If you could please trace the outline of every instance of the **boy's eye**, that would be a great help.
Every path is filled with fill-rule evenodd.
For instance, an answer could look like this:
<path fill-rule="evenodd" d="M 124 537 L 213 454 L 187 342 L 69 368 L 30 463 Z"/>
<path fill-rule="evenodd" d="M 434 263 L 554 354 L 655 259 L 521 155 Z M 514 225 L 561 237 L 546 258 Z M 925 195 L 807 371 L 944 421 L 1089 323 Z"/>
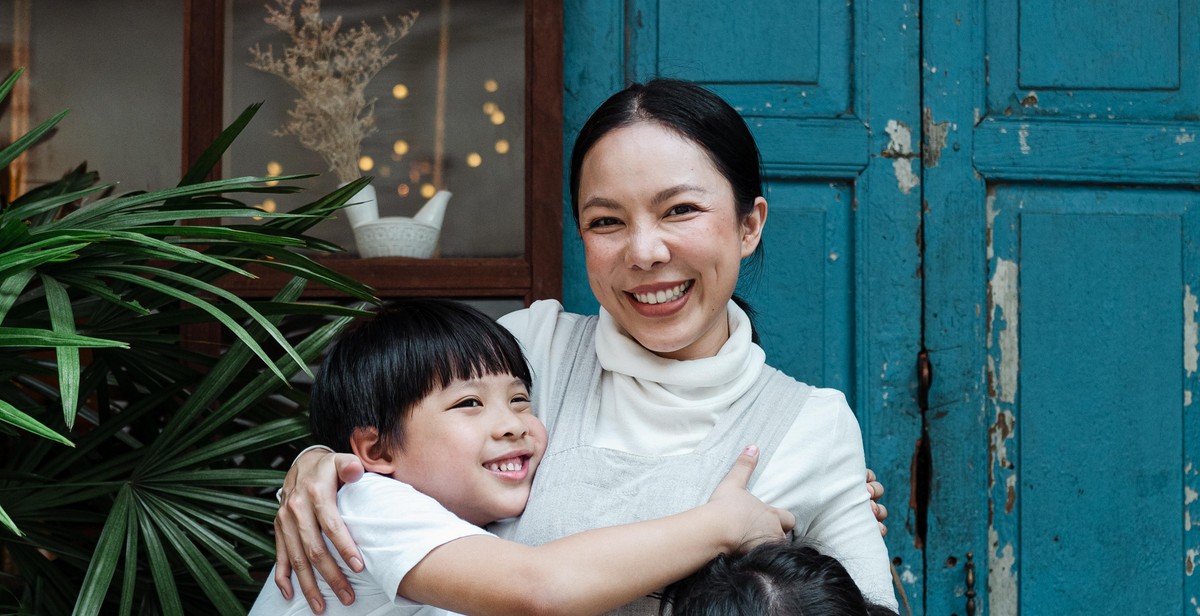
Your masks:
<path fill-rule="evenodd" d="M 472 408 L 484 406 L 480 400 L 473 398 L 466 398 L 455 403 L 451 408 Z"/>

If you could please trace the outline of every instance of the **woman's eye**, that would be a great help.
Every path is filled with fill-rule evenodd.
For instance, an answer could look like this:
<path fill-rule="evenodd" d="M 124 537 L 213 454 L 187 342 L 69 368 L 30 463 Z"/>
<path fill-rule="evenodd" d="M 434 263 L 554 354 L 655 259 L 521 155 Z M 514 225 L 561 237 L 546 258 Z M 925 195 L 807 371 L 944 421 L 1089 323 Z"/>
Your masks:
<path fill-rule="evenodd" d="M 592 229 L 615 226 L 621 222 L 613 217 L 600 217 L 587 222 L 586 228 Z"/>
<path fill-rule="evenodd" d="M 672 207 L 668 212 L 668 215 L 685 215 L 699 210 L 695 205 L 689 204 L 681 204 Z"/>

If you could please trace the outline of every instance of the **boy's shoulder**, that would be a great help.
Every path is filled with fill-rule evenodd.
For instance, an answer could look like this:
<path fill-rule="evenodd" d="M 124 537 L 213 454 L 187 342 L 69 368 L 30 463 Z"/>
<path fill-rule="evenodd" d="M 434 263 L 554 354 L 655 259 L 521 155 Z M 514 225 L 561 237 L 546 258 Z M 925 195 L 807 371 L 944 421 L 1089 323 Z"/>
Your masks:
<path fill-rule="evenodd" d="M 339 490 L 337 500 L 339 511 L 357 542 L 356 528 L 386 530 L 393 539 L 407 536 L 405 532 L 420 534 L 434 528 L 440 528 L 463 534 L 487 534 L 485 530 L 460 518 L 440 504 L 437 500 L 421 492 L 405 482 L 375 473 L 366 472 L 359 481 L 345 485 Z"/>

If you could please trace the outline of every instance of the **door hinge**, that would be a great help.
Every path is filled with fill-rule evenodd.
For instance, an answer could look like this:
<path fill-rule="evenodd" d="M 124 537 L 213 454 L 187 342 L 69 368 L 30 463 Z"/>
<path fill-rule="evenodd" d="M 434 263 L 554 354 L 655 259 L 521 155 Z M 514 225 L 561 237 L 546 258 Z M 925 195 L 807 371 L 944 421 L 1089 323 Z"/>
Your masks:
<path fill-rule="evenodd" d="M 975 599 L 976 595 L 975 586 L 975 566 L 973 560 L 973 552 L 966 552 L 967 560 L 965 566 L 965 578 L 966 590 L 965 595 L 967 599 L 966 608 L 966 616 L 974 616 L 976 612 L 976 608 Z"/>

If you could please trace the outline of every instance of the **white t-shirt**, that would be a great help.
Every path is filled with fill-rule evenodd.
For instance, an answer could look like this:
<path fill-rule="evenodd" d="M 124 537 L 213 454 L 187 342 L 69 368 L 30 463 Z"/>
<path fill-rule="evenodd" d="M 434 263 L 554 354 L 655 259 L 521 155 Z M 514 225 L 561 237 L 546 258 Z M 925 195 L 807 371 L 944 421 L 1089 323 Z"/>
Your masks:
<path fill-rule="evenodd" d="M 731 336 L 716 356 L 688 361 L 669 360 L 651 353 L 622 331 L 602 308 L 596 334 L 596 353 L 602 368 L 600 410 L 592 445 L 648 456 L 668 456 L 693 451 L 715 426 L 717 420 L 760 374 L 766 358 L 761 348 L 750 340 L 749 318 L 732 302 L 728 303 Z M 823 551 L 840 560 L 870 601 L 897 608 L 886 548 L 869 504 L 861 430 L 843 394 L 835 389 L 816 388 L 761 472 L 752 492 L 766 503 L 791 510 L 797 517 L 796 533 L 816 541 Z M 533 372 L 535 413 L 539 400 L 550 400 L 558 370 L 573 349 L 567 349 L 570 330 L 581 315 L 566 313 L 557 301 L 546 300 L 507 315 L 498 320 L 520 340 Z M 490 528 L 503 538 L 508 526 L 503 521 Z"/>
<path fill-rule="evenodd" d="M 397 595 L 402 578 L 435 548 L 461 537 L 490 534 L 483 529 L 459 518 L 433 499 L 403 482 L 376 473 L 366 473 L 358 482 L 347 484 L 339 490 L 337 500 L 339 511 L 364 560 L 365 570 L 356 574 L 346 565 L 328 540 L 326 545 L 354 588 L 356 599 L 352 606 L 343 606 L 323 579 L 317 578 L 326 606 L 325 614 L 330 616 L 363 615 L 446 616 L 451 612 L 415 603 Z M 293 597 L 291 601 L 284 599 L 274 582 L 274 569 L 250 612 L 251 616 L 308 615 L 313 614 L 299 588 L 298 578 L 292 574 Z"/>

